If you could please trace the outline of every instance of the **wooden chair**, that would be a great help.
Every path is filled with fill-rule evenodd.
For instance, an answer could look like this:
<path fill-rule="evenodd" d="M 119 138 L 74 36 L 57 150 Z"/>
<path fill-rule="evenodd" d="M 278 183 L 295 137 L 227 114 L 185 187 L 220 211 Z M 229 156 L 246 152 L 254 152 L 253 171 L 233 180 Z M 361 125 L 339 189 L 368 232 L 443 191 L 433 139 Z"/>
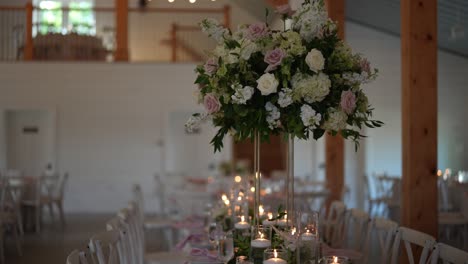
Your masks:
<path fill-rule="evenodd" d="M 85 251 L 73 250 L 68 256 L 66 262 L 66 264 L 89 264 L 87 253 Z"/>
<path fill-rule="evenodd" d="M 468 264 L 468 252 L 463 251 L 454 247 L 442 243 L 438 243 L 433 247 L 433 252 L 431 258 L 431 264 L 435 264 L 439 263 L 439 260 L 441 260 L 443 264 Z"/>
<path fill-rule="evenodd" d="M 124 252 L 121 251 L 121 233 L 117 230 L 110 230 L 95 235 L 90 239 L 89 246 L 91 253 L 96 255 L 97 259 L 97 264 L 117 264 L 124 263 Z"/>
<path fill-rule="evenodd" d="M 400 245 L 402 241 L 404 244 L 408 258 L 408 262 L 411 264 L 415 264 L 415 261 L 412 249 L 412 245 L 422 247 L 422 251 L 418 264 L 425 264 L 429 256 L 429 254 L 434 244 L 436 243 L 434 238 L 429 235 L 409 228 L 403 227 L 399 227 L 397 231 L 394 243 L 392 249 L 391 263 L 394 264 L 398 263 L 398 260 L 400 256 Z"/>
<path fill-rule="evenodd" d="M 332 247 L 339 247 L 342 241 L 343 235 L 344 218 L 346 210 L 346 207 L 344 203 L 340 201 L 333 201 L 330 206 L 329 212 L 327 216 L 323 221 L 323 229 L 324 231 L 323 236 L 326 243 L 328 243 Z"/>
<path fill-rule="evenodd" d="M 382 218 L 376 218 L 371 220 L 368 226 L 368 230 L 367 234 L 366 243 L 364 249 L 364 258 L 363 263 L 370 263 L 370 253 L 375 251 L 377 249 L 375 246 L 371 246 L 372 244 L 372 238 L 376 237 L 378 241 L 378 247 L 379 251 L 378 253 L 379 259 L 377 260 L 373 259 L 373 261 L 377 261 L 381 264 L 385 264 L 389 263 L 389 258 L 396 233 L 398 226 L 396 222 Z"/>

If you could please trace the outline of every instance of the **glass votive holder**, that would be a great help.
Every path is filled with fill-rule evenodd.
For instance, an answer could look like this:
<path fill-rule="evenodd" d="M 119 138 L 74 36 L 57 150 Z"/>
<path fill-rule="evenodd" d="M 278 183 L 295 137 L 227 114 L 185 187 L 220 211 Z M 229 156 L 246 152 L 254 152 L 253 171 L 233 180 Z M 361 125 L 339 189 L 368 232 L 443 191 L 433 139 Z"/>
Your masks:
<path fill-rule="evenodd" d="M 240 256 L 236 257 L 236 264 L 253 264 L 253 262 L 249 260 L 250 259 L 246 256 Z"/>
<path fill-rule="evenodd" d="M 319 263 L 322 264 L 347 264 L 349 263 L 349 259 L 345 257 L 337 256 L 324 256 Z"/>
<path fill-rule="evenodd" d="M 267 249 L 271 247 L 271 231 L 270 227 L 258 226 L 253 226 L 252 228 L 251 237 L 250 258 L 253 260 L 254 264 L 262 264 L 263 262 L 264 253 L 265 249 Z"/>
<path fill-rule="evenodd" d="M 268 249 L 264 251 L 264 253 L 263 264 L 287 264 L 287 252 L 281 249 Z"/>

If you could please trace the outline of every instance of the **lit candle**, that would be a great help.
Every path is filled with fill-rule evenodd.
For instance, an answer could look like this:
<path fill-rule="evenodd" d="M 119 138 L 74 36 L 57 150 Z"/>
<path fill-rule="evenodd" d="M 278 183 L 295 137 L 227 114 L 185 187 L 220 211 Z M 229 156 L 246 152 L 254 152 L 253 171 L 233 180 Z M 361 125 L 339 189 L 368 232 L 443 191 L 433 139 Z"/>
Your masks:
<path fill-rule="evenodd" d="M 263 217 L 264 211 L 263 205 L 260 205 L 259 208 L 259 213 L 261 217 L 262 215 Z"/>
<path fill-rule="evenodd" d="M 268 218 L 261 223 L 265 226 L 271 226 L 275 224 L 277 222 L 273 220 L 269 220 L 273 218 L 273 214 L 270 212 L 267 214 Z"/>
<path fill-rule="evenodd" d="M 263 264 L 286 264 L 288 263 L 284 260 L 280 258 L 278 258 L 278 254 L 275 248 L 274 253 L 274 257 L 267 260 L 265 260 L 264 259 Z"/>
<path fill-rule="evenodd" d="M 235 223 L 235 228 L 241 230 L 248 229 L 250 228 L 250 224 L 249 223 L 245 221 L 245 217 L 243 216 L 241 216 L 241 221 L 237 223 Z"/>
<path fill-rule="evenodd" d="M 267 248 L 271 246 L 271 241 L 267 239 L 264 238 L 264 234 L 263 233 L 259 233 L 260 237 L 256 239 L 251 241 L 251 247 L 256 248 Z"/>
<path fill-rule="evenodd" d="M 339 264 L 338 261 L 338 257 L 334 256 L 333 257 L 333 263 L 331 264 Z"/>
<path fill-rule="evenodd" d="M 304 241 L 310 241 L 314 240 L 315 236 L 307 229 L 306 231 L 307 232 L 301 235 L 301 239 Z"/>
<path fill-rule="evenodd" d="M 284 218 L 277 221 L 277 225 L 281 227 L 283 227 L 287 226 L 287 215 L 285 215 Z"/>

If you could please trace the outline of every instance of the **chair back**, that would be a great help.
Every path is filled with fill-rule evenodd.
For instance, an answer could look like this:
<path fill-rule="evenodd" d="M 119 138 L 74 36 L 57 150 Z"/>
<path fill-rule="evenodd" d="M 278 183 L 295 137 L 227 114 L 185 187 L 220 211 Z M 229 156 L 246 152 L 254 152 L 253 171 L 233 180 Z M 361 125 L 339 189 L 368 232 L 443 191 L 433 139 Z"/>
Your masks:
<path fill-rule="evenodd" d="M 95 235 L 90 239 L 89 246 L 90 251 L 97 256 L 98 264 L 120 264 L 124 262 L 123 260 L 124 254 L 119 250 L 123 247 L 120 246 L 121 242 L 121 238 L 119 230 L 112 230 L 110 231 L 106 231 Z"/>
<path fill-rule="evenodd" d="M 370 219 L 368 214 L 364 211 L 359 209 L 351 209 L 346 212 L 345 237 L 346 247 L 355 250 L 362 253 L 364 250 L 366 242 L 368 230 L 368 227 Z"/>
<path fill-rule="evenodd" d="M 326 242 L 330 244 L 330 246 L 335 247 L 340 246 L 343 238 L 343 230 L 346 207 L 344 203 L 340 201 L 333 201 L 330 206 L 328 214 L 324 221 L 324 233 L 323 235 Z"/>
<path fill-rule="evenodd" d="M 129 248 L 132 260 L 132 264 L 135 263 L 142 263 L 144 259 L 144 242 L 142 238 L 143 236 L 143 230 L 139 226 L 137 216 L 138 212 L 134 208 L 132 205 L 127 208 L 125 208 L 119 211 L 117 215 L 120 220 L 128 226 L 128 233 L 130 244 Z"/>
<path fill-rule="evenodd" d="M 431 264 L 435 264 L 439 263 L 439 259 L 444 264 L 468 264 L 468 252 L 464 251 L 448 245 L 442 243 L 438 243 L 433 247 L 433 252 L 431 258 Z"/>
<path fill-rule="evenodd" d="M 140 208 L 139 212 L 140 216 L 138 216 L 142 219 L 144 219 L 144 200 L 143 193 L 139 184 L 134 184 L 133 187 L 133 201 L 137 203 L 139 210 Z"/>
<path fill-rule="evenodd" d="M 378 263 L 385 264 L 389 263 L 389 257 L 391 253 L 392 248 L 392 244 L 394 241 L 398 225 L 396 222 L 382 218 L 375 218 L 370 221 L 367 234 L 366 243 L 364 249 L 364 263 L 369 263 L 370 253 L 375 251 L 371 244 L 372 236 L 377 237 L 378 243 L 379 254 L 380 258 Z"/>
<path fill-rule="evenodd" d="M 415 262 L 413 253 L 412 249 L 412 245 L 422 247 L 422 251 L 418 264 L 425 264 L 428 258 L 430 252 L 432 248 L 435 243 L 435 238 L 429 235 L 409 228 L 403 227 L 399 227 L 396 233 L 396 235 L 392 250 L 391 264 L 397 264 L 400 254 L 400 245 L 403 241 L 408 258 L 409 264 L 414 264 Z"/>
<path fill-rule="evenodd" d="M 119 217 L 114 217 L 106 223 L 106 230 L 110 231 L 113 230 L 117 230 L 120 232 L 122 240 L 120 251 L 121 250 L 123 254 L 123 262 L 120 264 L 131 264 L 137 261 L 133 259 L 132 242 L 130 238 L 130 232 L 131 232 L 128 224 L 124 223 Z"/>
<path fill-rule="evenodd" d="M 88 264 L 88 253 L 84 251 L 74 250 L 68 255 L 68 256 L 66 260 L 66 264 Z"/>

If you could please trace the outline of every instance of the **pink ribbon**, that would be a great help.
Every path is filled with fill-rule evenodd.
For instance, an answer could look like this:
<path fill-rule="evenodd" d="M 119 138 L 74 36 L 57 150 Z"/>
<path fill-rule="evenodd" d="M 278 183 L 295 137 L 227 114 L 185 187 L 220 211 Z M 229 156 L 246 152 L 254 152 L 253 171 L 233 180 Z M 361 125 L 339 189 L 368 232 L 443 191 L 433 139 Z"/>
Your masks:
<path fill-rule="evenodd" d="M 323 256 L 339 256 L 346 257 L 353 260 L 358 260 L 362 258 L 363 256 L 363 254 L 357 251 L 350 249 L 336 249 L 332 248 L 325 244 L 322 244 L 322 252 Z"/>

